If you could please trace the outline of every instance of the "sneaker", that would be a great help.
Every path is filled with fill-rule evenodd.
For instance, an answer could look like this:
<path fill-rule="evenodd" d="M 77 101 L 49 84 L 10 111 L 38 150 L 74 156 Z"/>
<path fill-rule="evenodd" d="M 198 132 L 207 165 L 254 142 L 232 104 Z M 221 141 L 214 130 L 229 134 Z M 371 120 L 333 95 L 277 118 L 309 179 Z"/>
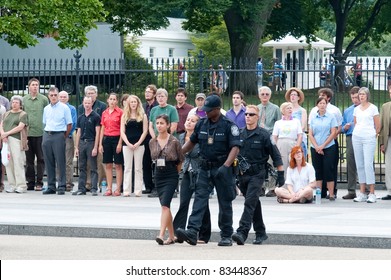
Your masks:
<path fill-rule="evenodd" d="M 82 195 L 86 195 L 86 193 L 78 190 L 76 191 L 75 191 L 71 194 L 74 195 L 78 195 L 76 196 Z"/>
<path fill-rule="evenodd" d="M 9 193 L 14 193 L 16 189 L 14 187 L 10 187 L 6 189 L 6 192 Z"/>
<path fill-rule="evenodd" d="M 368 198 L 366 194 L 362 193 L 359 193 L 356 198 L 353 199 L 354 202 L 366 202 Z"/>
<path fill-rule="evenodd" d="M 21 194 L 21 193 L 25 193 L 26 192 L 24 188 L 20 187 L 17 187 L 15 190 L 15 192 Z"/>
<path fill-rule="evenodd" d="M 368 199 L 365 201 L 368 203 L 376 203 L 377 198 L 375 194 L 371 193 L 368 195 Z"/>
<path fill-rule="evenodd" d="M 94 196 L 98 196 L 98 194 L 96 190 L 91 190 L 91 195 Z"/>

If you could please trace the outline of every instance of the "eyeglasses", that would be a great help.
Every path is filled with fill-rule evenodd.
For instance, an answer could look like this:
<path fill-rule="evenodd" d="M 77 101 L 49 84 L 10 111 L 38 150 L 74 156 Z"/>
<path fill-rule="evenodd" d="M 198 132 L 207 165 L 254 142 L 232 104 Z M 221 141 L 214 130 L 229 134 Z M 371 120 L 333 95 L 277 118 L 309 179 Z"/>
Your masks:
<path fill-rule="evenodd" d="M 262 93 L 259 95 L 264 96 L 269 96 L 271 94 L 267 93 Z"/>
<path fill-rule="evenodd" d="M 297 96 L 299 95 L 295 93 L 291 93 L 290 96 Z"/>
<path fill-rule="evenodd" d="M 59 94 L 49 94 L 50 97 L 57 96 Z"/>
<path fill-rule="evenodd" d="M 245 116 L 250 116 L 252 117 L 258 114 L 254 113 L 247 113 L 246 111 Z"/>
<path fill-rule="evenodd" d="M 297 151 L 296 154 L 302 154 L 304 152 L 300 151 Z"/>

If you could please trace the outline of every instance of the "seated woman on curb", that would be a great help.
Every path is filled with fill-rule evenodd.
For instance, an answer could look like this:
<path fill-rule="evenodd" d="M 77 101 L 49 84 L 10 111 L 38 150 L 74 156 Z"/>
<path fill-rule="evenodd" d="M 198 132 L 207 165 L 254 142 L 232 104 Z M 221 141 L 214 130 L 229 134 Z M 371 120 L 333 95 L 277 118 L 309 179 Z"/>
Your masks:
<path fill-rule="evenodd" d="M 291 157 L 289 166 L 287 170 L 285 185 L 284 187 L 276 188 L 275 190 L 277 197 L 277 201 L 281 203 L 311 203 L 313 199 L 313 190 L 316 186 L 316 182 L 315 171 L 312 165 L 305 161 L 303 151 L 301 146 L 294 146 L 291 151 Z"/>

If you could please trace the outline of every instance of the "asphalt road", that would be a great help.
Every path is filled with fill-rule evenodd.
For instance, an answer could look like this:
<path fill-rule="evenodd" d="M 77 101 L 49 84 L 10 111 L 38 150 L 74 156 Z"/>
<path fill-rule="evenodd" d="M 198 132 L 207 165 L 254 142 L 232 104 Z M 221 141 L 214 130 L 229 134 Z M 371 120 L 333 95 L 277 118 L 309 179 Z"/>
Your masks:
<path fill-rule="evenodd" d="M 326 247 L 273 245 L 267 244 L 259 246 L 248 244 L 241 246 L 235 244 L 231 247 L 218 247 L 216 243 L 193 246 L 186 244 L 177 244 L 166 246 L 160 246 L 153 240 L 106 239 L 96 238 L 45 237 L 39 236 L 26 236 L 0 235 L 0 260 L 7 260 L 129 260 L 159 260 L 163 255 L 165 260 L 391 260 L 391 252 L 387 249 L 373 249 Z"/>
<path fill-rule="evenodd" d="M 0 235 L 1 280 L 18 280 L 22 279 L 37 280 L 47 280 L 92 279 L 96 280 L 149 279 L 191 280 L 266 279 L 271 280 L 290 279 L 311 280 L 315 278 L 325 279 L 332 274 L 334 279 L 342 279 L 346 277 L 350 279 L 367 279 L 371 278 L 386 279 L 389 272 L 391 254 L 389 249 L 372 249 L 302 246 L 266 245 L 257 246 L 249 244 L 242 246 L 235 245 L 231 247 L 218 247 L 216 243 L 211 243 L 204 245 L 191 246 L 187 244 L 176 244 L 168 246 L 160 246 L 153 240 L 137 240 L 55 237 Z"/>

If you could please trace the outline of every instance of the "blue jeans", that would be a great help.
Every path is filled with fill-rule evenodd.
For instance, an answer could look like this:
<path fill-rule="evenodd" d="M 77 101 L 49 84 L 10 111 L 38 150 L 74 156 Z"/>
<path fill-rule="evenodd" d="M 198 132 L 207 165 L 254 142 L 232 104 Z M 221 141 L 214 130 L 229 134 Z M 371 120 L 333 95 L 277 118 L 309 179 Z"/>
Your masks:
<path fill-rule="evenodd" d="M 375 178 L 374 167 L 373 165 L 376 146 L 376 137 L 361 136 L 353 135 L 352 140 L 356 165 L 357 169 L 358 179 L 360 184 L 375 184 Z"/>

